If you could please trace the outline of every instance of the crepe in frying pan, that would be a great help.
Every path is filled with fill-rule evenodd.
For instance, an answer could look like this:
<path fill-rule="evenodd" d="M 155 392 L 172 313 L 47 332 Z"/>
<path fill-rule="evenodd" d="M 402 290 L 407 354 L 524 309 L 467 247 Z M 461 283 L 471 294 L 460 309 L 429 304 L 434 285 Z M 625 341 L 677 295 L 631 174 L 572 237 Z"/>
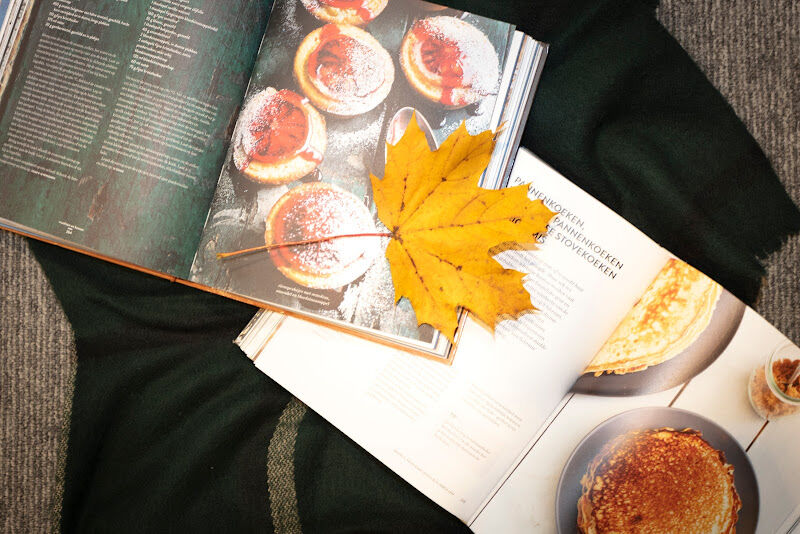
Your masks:
<path fill-rule="evenodd" d="M 695 341 L 709 323 L 722 290 L 721 286 L 697 270 L 680 260 L 672 258 L 665 265 L 638 301 L 620 323 L 584 372 L 594 372 L 596 377 L 603 373 L 624 374 L 642 370 L 669 360 L 679 354 Z"/>

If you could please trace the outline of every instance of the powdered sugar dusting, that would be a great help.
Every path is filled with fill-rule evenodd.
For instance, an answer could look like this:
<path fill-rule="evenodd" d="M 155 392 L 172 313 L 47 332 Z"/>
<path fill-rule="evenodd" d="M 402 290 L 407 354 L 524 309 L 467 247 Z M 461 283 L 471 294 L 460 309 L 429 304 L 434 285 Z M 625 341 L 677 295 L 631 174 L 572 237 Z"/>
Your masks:
<path fill-rule="evenodd" d="M 274 236 L 275 241 L 296 241 L 336 235 L 375 232 L 375 225 L 367 210 L 355 196 L 342 190 L 330 188 L 307 188 L 295 198 L 291 198 L 282 207 L 275 217 L 283 231 Z M 276 250 L 294 265 L 304 271 L 319 274 L 329 274 L 340 270 L 365 256 L 372 249 L 376 249 L 378 244 L 377 237 L 349 237 L 292 247 L 284 247 Z"/>
<path fill-rule="evenodd" d="M 320 32 L 321 43 L 308 59 L 309 75 L 316 88 L 325 94 L 340 98 L 364 98 L 378 90 L 384 82 L 384 58 L 369 46 L 350 36 L 339 33 L 335 25 L 326 25 Z"/>
<path fill-rule="evenodd" d="M 283 15 L 280 20 L 279 26 L 286 32 L 294 36 L 300 36 L 303 30 L 301 25 L 298 20 L 296 10 L 296 6 L 295 2 L 286 2 L 284 11 L 281 14 Z M 266 33 L 265 38 L 266 40 Z"/>
<path fill-rule="evenodd" d="M 344 320 L 372 328 L 386 329 L 401 335 L 413 336 L 418 335 L 416 316 L 408 301 L 404 299 L 395 304 L 395 294 L 388 262 L 383 253 L 389 242 L 389 238 L 383 238 L 380 249 L 382 253 L 381 257 L 376 259 L 359 282 L 349 285 L 345 290 L 337 310 Z M 386 230 L 381 224 L 379 231 Z"/>
<path fill-rule="evenodd" d="M 339 172 L 340 175 L 365 176 L 372 170 L 367 167 L 380 141 L 381 126 L 385 117 L 385 111 L 381 109 L 378 119 L 364 123 L 360 122 L 352 128 L 346 128 L 342 125 L 337 131 L 336 136 L 328 139 L 328 149 L 330 153 L 335 154 L 342 168 Z"/>
<path fill-rule="evenodd" d="M 251 125 L 257 120 L 260 110 L 265 106 L 268 101 L 276 92 L 274 88 L 268 88 L 253 95 L 246 104 L 240 114 L 231 141 L 231 145 L 234 149 L 233 154 L 234 163 L 239 170 L 245 169 L 249 163 L 249 154 L 253 153 L 258 142 L 258 138 L 254 135 L 251 129 Z"/>
<path fill-rule="evenodd" d="M 415 52 L 420 62 L 420 67 L 426 69 L 428 77 L 435 78 L 444 77 L 442 71 L 457 71 L 460 79 L 458 86 L 471 89 L 484 96 L 496 92 L 499 79 L 499 61 L 493 46 L 483 32 L 463 20 L 447 16 L 437 16 L 417 21 L 411 31 L 418 33 L 421 42 L 417 44 Z M 453 64 L 440 64 L 437 59 L 430 56 L 445 49 L 453 49 L 458 51 L 442 59 Z"/>

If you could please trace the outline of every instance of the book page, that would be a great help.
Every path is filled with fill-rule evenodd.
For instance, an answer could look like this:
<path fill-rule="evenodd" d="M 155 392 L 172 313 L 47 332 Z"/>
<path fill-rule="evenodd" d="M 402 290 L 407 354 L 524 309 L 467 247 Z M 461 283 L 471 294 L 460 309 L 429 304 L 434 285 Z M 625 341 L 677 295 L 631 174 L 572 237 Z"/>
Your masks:
<path fill-rule="evenodd" d="M 588 493 L 581 477 L 610 440 L 634 432 L 638 435 L 663 428 L 700 433 L 708 446 L 722 453 L 724 462 L 732 467 L 734 488 L 741 502 L 736 512 L 736 532 L 767 534 L 787 533 L 800 518 L 800 481 L 796 475 L 800 470 L 800 457 L 796 454 L 800 431 L 800 400 L 782 401 L 768 389 L 763 377 L 768 361 L 800 364 L 800 349 L 755 312 L 740 302 L 740 312 L 732 322 L 734 334 L 714 356 L 712 363 L 689 378 L 664 391 L 645 394 L 634 392 L 619 396 L 609 396 L 572 393 L 566 397 L 557 415 L 503 486 L 470 526 L 478 533 L 576 532 L 578 517 L 578 500 Z M 633 499 L 629 509 L 640 512 L 642 522 L 658 521 L 658 517 L 678 512 L 665 509 L 654 509 L 639 493 L 639 500 Z M 713 495 L 706 495 L 704 511 L 714 503 Z M 754 405 L 772 418 L 768 422 L 754 409 Z M 696 352 L 690 358 L 706 357 L 703 353 Z M 634 465 L 628 465 L 631 473 L 639 472 Z M 635 491 L 635 484 L 631 482 L 629 491 Z M 656 476 L 664 476 L 651 466 Z"/>
<path fill-rule="evenodd" d="M 0 188 L 0 216 L 7 226 L 140 266 L 186 278 L 220 169 L 232 119 L 241 101 L 267 17 L 264 2 L 237 0 L 222 3 L 209 0 L 41 0 L 33 4 L 30 23 L 24 32 L 9 85 L 0 102 L 0 165 L 4 178 Z"/>
<path fill-rule="evenodd" d="M 476 514 L 528 448 L 541 427 L 591 359 L 669 256 L 641 233 L 528 153 L 521 149 L 512 174 L 512 182 L 532 182 L 530 196 L 545 198 L 550 206 L 560 212 L 537 252 L 504 252 L 503 262 L 534 273 L 525 283 L 540 311 L 514 322 L 501 323 L 494 335 L 469 319 L 451 367 L 291 319 L 286 319 L 262 350 L 250 355 L 261 369 L 436 502 L 466 522 Z"/>
<path fill-rule="evenodd" d="M 331 23 L 330 10 L 310 1 L 276 0 L 247 95 L 231 144 L 192 271 L 191 281 L 254 301 L 441 355 L 445 354 L 448 341 L 428 326 L 418 327 L 414 312 L 406 302 L 395 307 L 388 265 L 383 253 L 389 240 L 372 235 L 243 254 L 221 260 L 216 255 L 265 246 L 266 240 L 275 243 L 346 234 L 373 234 L 387 231 L 377 218 L 369 175 L 383 176 L 386 141 L 397 142 L 413 113 L 428 132 L 428 143 L 435 148 L 464 121 L 472 134 L 499 127 L 522 39 L 509 24 L 423 2 L 391 2 L 374 10 L 347 10 L 359 27 Z M 410 61 L 419 41 L 438 39 L 440 33 L 458 45 L 467 78 L 476 84 L 469 90 L 462 88 L 460 77 L 454 75 L 449 86 L 434 93 L 416 84 Z M 436 41 L 431 50 L 444 50 Z M 447 56 L 433 60 L 447 62 Z"/>

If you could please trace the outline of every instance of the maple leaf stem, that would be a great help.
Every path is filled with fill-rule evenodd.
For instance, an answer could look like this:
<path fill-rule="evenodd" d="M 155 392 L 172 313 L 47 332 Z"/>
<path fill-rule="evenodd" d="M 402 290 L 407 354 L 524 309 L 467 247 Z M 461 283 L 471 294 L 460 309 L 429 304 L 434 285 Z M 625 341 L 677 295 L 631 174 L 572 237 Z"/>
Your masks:
<path fill-rule="evenodd" d="M 371 233 L 363 233 L 345 234 L 329 236 L 296 241 L 291 241 L 275 243 L 224 253 L 217 253 L 216 256 L 219 259 L 226 259 L 237 256 L 247 254 L 258 252 L 267 251 L 277 248 L 284 247 L 299 246 L 328 241 L 341 238 L 360 237 L 390 237 L 394 234 L 390 232 L 373 232 Z"/>

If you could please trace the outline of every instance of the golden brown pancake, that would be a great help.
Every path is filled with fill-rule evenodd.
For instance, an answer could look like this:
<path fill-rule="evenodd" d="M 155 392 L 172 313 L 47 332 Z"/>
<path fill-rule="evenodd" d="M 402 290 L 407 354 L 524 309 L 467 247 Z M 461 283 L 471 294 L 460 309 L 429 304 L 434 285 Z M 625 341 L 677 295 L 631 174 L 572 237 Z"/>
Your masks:
<path fill-rule="evenodd" d="M 615 438 L 606 445 L 590 464 L 581 481 L 582 493 L 578 503 L 578 528 L 581 533 L 610 533 L 663 534 L 734 533 L 741 502 L 734 486 L 733 466 L 727 464 L 723 453 L 715 449 L 704 440 L 701 433 L 692 429 L 678 430 L 663 428 L 654 430 L 632 431 Z"/>
<path fill-rule="evenodd" d="M 619 374 L 640 371 L 671 359 L 691 345 L 709 324 L 722 288 L 712 280 L 684 262 L 674 258 L 669 260 L 638 301 L 620 323 L 584 372 L 593 372 L 596 376 L 605 372 Z"/>

